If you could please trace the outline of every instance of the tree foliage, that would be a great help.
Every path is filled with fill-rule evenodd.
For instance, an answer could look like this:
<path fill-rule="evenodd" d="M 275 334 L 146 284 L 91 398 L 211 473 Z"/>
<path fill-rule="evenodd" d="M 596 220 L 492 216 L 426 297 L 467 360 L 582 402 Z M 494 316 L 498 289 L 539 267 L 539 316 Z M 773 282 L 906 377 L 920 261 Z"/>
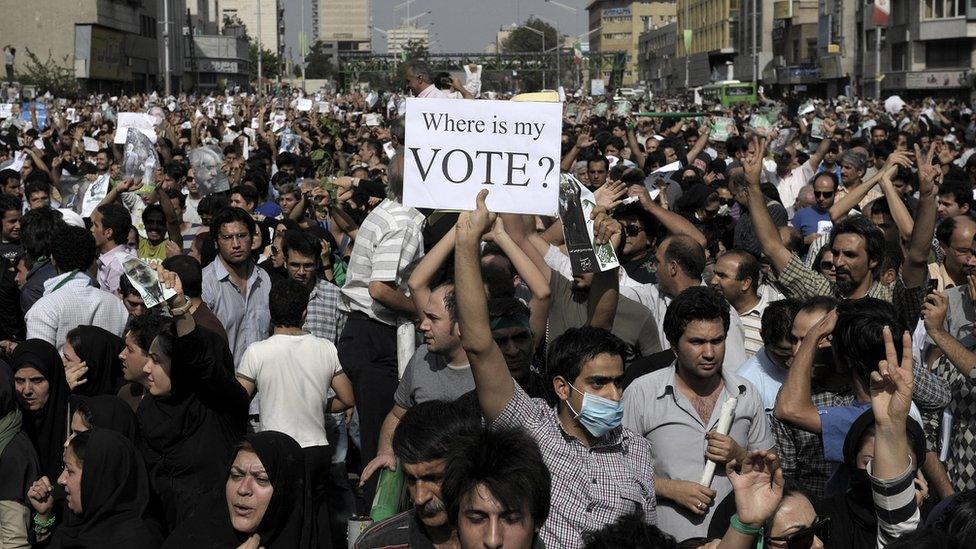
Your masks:
<path fill-rule="evenodd" d="M 429 51 L 426 41 L 416 40 L 411 39 L 404 47 L 402 55 L 404 60 L 419 60 L 426 61 L 429 57 Z"/>
<path fill-rule="evenodd" d="M 52 54 L 49 52 L 46 60 L 42 60 L 33 52 L 29 49 L 25 48 L 28 60 L 22 71 L 18 71 L 18 79 L 22 84 L 34 86 L 39 94 L 49 92 L 56 97 L 72 97 L 78 93 L 79 86 L 69 62 L 69 56 L 65 56 L 59 61 L 53 58 Z"/>
<path fill-rule="evenodd" d="M 272 79 L 278 77 L 279 63 L 278 56 L 269 50 L 263 49 L 261 58 L 262 62 L 262 77 Z M 258 52 L 257 45 L 252 42 L 249 45 L 250 79 L 257 79 L 258 65 L 257 67 Z"/>
<path fill-rule="evenodd" d="M 306 64 L 306 77 L 313 79 L 321 79 L 332 78 L 335 73 L 335 68 L 329 56 L 325 50 L 325 44 L 320 41 L 316 41 L 310 48 L 305 60 Z"/>
<path fill-rule="evenodd" d="M 547 23 L 534 17 L 530 17 L 524 24 L 512 31 L 502 44 L 504 53 L 515 53 L 538 52 L 555 47 L 558 43 L 558 33 L 556 29 Z M 545 37 L 543 49 L 543 36 L 538 33 L 543 32 Z M 535 32 L 530 28 L 540 32 Z"/>

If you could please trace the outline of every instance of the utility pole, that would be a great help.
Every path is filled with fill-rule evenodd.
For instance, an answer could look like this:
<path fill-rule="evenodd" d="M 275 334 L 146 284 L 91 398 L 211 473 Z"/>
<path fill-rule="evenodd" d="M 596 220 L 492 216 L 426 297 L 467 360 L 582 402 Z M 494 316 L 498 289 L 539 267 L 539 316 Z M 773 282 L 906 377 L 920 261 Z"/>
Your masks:
<path fill-rule="evenodd" d="M 682 45 L 687 46 L 689 41 L 685 41 L 684 38 L 685 32 L 690 31 L 690 19 L 689 10 L 690 0 L 684 0 L 685 7 L 684 14 L 684 27 L 682 30 Z M 685 88 L 686 90 L 690 88 L 690 52 L 688 47 L 685 47 Z"/>
<path fill-rule="evenodd" d="M 752 77 L 753 89 L 758 90 L 757 86 L 758 78 L 758 70 L 759 66 L 757 46 L 757 33 L 758 11 L 758 7 L 757 0 L 753 0 L 752 3 L 753 10 L 752 33 L 753 75 Z"/>
<path fill-rule="evenodd" d="M 170 53 L 169 34 L 170 30 L 169 9 L 169 0 L 163 0 L 164 8 L 163 34 L 164 56 L 164 90 L 167 97 L 171 95 L 171 82 Z"/>
<path fill-rule="evenodd" d="M 305 0 L 301 0 L 301 38 L 300 42 L 301 54 L 302 86 L 303 93 L 307 93 L 306 86 L 306 59 L 308 47 L 308 39 L 305 33 Z"/>
<path fill-rule="evenodd" d="M 259 97 L 263 95 L 262 74 L 262 62 L 263 52 L 261 40 L 261 0 L 257 0 L 257 48 L 257 75 L 258 93 Z"/>

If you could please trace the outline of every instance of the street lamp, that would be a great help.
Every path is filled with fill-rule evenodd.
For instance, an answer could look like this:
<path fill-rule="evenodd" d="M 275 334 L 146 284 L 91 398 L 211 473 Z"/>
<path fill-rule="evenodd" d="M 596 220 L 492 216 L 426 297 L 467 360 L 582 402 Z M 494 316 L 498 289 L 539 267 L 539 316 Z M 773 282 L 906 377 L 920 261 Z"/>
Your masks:
<path fill-rule="evenodd" d="M 557 44 L 555 48 L 556 52 L 557 70 L 557 91 L 561 84 L 561 61 L 560 61 L 563 42 L 559 23 L 545 17 L 532 15 L 539 19 L 550 24 L 554 24 L 557 31 Z"/>
<path fill-rule="evenodd" d="M 588 38 L 592 34 L 596 33 L 602 30 L 602 25 L 601 25 L 585 33 L 583 33 L 577 36 L 577 41 L 581 43 L 583 39 Z M 580 75 L 581 69 L 578 64 L 576 74 L 576 87 L 578 91 L 580 88 Z"/>
<path fill-rule="evenodd" d="M 524 24 L 519 26 L 540 35 L 542 39 L 542 50 L 543 54 L 546 50 L 545 45 L 545 33 L 539 30 Z M 546 83 L 545 68 L 543 64 L 542 73 L 542 86 L 544 90 L 546 87 Z"/>
<path fill-rule="evenodd" d="M 576 19 L 576 32 L 579 33 L 579 9 L 575 7 L 567 5 L 558 1 L 554 0 L 545 0 L 545 2 L 549 4 L 554 5 L 563 9 L 574 12 Z"/>

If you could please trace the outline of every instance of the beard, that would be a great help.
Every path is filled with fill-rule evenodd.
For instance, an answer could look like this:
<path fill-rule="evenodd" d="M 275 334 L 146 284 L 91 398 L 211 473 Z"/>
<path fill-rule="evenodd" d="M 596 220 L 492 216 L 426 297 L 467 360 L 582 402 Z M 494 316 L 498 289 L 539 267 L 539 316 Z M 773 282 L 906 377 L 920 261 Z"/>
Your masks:
<path fill-rule="evenodd" d="M 445 506 L 439 499 L 433 499 L 418 509 L 418 511 L 422 517 L 433 517 L 442 512 L 445 511 Z"/>

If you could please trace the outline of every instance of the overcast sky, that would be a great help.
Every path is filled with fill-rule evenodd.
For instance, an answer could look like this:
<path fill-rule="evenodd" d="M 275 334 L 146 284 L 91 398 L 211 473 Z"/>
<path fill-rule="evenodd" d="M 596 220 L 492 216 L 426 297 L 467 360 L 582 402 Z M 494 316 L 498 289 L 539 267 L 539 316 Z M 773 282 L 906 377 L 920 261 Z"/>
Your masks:
<path fill-rule="evenodd" d="M 494 41 L 496 33 L 501 25 L 524 21 L 533 14 L 545 20 L 558 23 L 561 31 L 568 35 L 577 35 L 586 31 L 587 19 L 585 8 L 587 0 L 558 0 L 563 4 L 578 8 L 578 14 L 542 0 L 415 0 L 409 7 L 411 17 L 428 10 L 432 13 L 414 20 L 418 26 L 431 25 L 431 52 L 473 53 L 482 52 L 486 44 Z M 386 30 L 396 27 L 407 15 L 407 8 L 392 9 L 403 0 L 372 0 L 373 23 L 374 27 Z M 287 41 L 292 47 L 296 58 L 298 54 L 297 36 L 300 25 L 301 3 L 309 0 L 284 0 Z M 386 53 L 385 38 L 378 32 L 373 33 L 373 49 L 377 52 Z"/>

